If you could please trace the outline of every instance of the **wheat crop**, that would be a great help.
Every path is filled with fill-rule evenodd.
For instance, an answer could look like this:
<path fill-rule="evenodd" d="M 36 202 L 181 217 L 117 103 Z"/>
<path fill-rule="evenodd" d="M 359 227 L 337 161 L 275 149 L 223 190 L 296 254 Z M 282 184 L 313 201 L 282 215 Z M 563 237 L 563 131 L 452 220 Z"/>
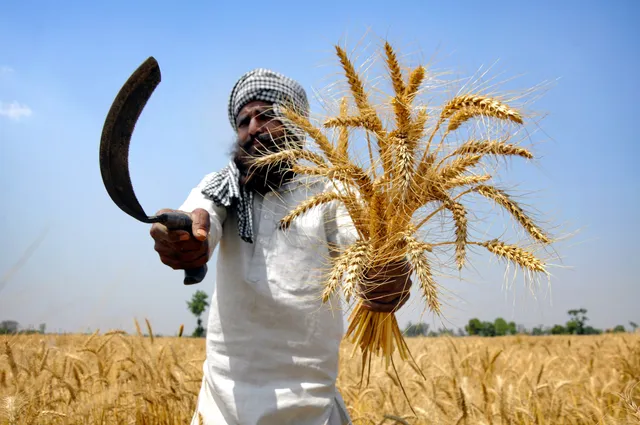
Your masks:
<path fill-rule="evenodd" d="M 397 385 L 398 378 L 384 367 L 373 365 L 371 383 L 365 390 L 360 387 L 361 363 L 349 355 L 354 345 L 347 340 L 342 342 L 338 385 L 354 424 L 439 424 L 588 425 L 640 424 L 640 334 L 610 334 L 596 336 L 516 336 L 489 338 L 471 337 L 410 338 L 406 342 L 416 357 L 416 364 L 406 362 L 398 365 L 398 376 L 404 383 L 406 397 Z M 53 424 L 131 424 L 160 425 L 189 424 L 193 415 L 202 377 L 205 343 L 204 339 L 131 335 L 115 331 L 90 335 L 24 335 L 0 337 L 0 425 Z M 419 377 L 416 368 L 423 372 L 426 379 Z"/>

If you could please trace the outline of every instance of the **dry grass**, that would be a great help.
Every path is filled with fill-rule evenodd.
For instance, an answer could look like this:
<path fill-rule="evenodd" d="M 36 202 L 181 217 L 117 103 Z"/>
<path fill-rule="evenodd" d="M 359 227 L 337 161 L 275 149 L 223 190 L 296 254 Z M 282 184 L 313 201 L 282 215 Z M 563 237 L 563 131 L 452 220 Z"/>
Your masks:
<path fill-rule="evenodd" d="M 355 424 L 405 423 L 410 424 L 554 424 L 640 424 L 640 381 L 640 335 L 621 334 L 578 337 L 573 336 L 476 338 L 424 338 L 408 339 L 408 344 L 425 376 L 421 377 L 410 362 L 398 364 L 398 371 L 413 407 L 413 414 L 396 381 L 396 377 L 375 361 L 372 366 L 370 386 L 360 389 L 361 362 L 348 356 L 354 347 L 345 339 L 342 348 L 338 384 Z M 4 336 L 0 338 L 0 424 L 190 424 L 200 384 L 204 354 L 204 339 L 127 336 L 115 332 L 106 334 L 57 336 L 52 335 Z"/>
<path fill-rule="evenodd" d="M 403 361 L 411 357 L 392 314 L 371 312 L 362 306 L 365 277 L 369 268 L 400 262 L 407 262 L 425 299 L 425 305 L 432 313 L 440 314 L 439 288 L 433 275 L 442 275 L 443 264 L 424 251 L 452 249 L 457 270 L 463 270 L 467 261 L 468 247 L 480 247 L 523 270 L 527 283 L 536 283 L 538 277 L 549 277 L 548 264 L 537 256 L 540 248 L 545 248 L 554 241 L 505 190 L 495 186 L 492 172 L 475 173 L 479 169 L 487 167 L 486 160 L 501 158 L 533 159 L 534 155 L 527 149 L 511 141 L 525 123 L 525 114 L 496 95 L 488 95 L 472 88 L 449 97 L 438 107 L 430 106 L 431 99 L 423 101 L 421 90 L 430 77 L 427 67 L 421 65 L 405 70 L 391 45 L 387 41 L 379 54 L 388 88 L 385 94 L 380 81 L 369 83 L 342 46 L 334 47 L 344 77 L 345 91 L 334 89 L 336 115 L 322 118 L 323 123 L 317 124 L 293 109 L 284 108 L 278 119 L 301 129 L 313 142 L 303 148 L 286 145 L 281 152 L 269 154 L 256 162 L 256 166 L 275 166 L 290 167 L 298 174 L 328 178 L 335 186 L 329 192 L 316 195 L 304 202 L 283 220 L 283 228 L 318 204 L 338 201 L 344 204 L 359 234 L 357 257 L 351 246 L 333 263 L 327 279 L 323 300 L 340 290 L 352 311 L 347 335 L 361 350 L 364 364 L 370 363 L 374 355 L 386 358 L 387 365 L 396 349 Z M 526 247 L 501 240 L 502 236 L 481 235 L 481 241 L 472 237 L 474 206 L 468 199 L 475 195 L 508 212 L 523 229 L 534 247 Z M 443 217 L 442 211 L 451 217 L 453 225 L 449 236 L 424 235 L 424 229 Z M 358 160 L 357 149 L 358 135 L 364 135 L 369 152 L 369 162 Z"/>

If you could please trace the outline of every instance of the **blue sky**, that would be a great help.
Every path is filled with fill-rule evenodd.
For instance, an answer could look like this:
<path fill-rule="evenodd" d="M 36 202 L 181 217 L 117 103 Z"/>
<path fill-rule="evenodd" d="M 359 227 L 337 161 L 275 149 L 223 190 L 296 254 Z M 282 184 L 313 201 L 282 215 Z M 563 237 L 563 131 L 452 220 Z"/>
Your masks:
<path fill-rule="evenodd" d="M 516 87 L 525 88 L 544 81 L 557 80 L 533 108 L 546 114 L 536 151 L 539 161 L 534 165 L 514 165 L 513 182 L 535 193 L 529 202 L 567 230 L 580 232 L 559 246 L 566 268 L 553 269 L 552 298 L 534 299 L 517 286 L 517 295 L 503 291 L 503 266 L 479 257 L 478 273 L 462 274 L 468 281 L 442 280 L 457 296 L 444 311 L 451 327 L 462 327 L 471 316 L 487 320 L 500 316 L 527 325 L 564 323 L 567 309 L 586 307 L 592 325 L 605 328 L 640 320 L 640 290 L 633 255 L 640 233 L 634 220 L 640 205 L 637 159 L 640 153 L 635 126 L 638 87 L 640 7 L 636 1 L 439 2 L 398 1 L 390 2 L 280 2 L 276 3 L 188 2 L 189 6 L 147 1 L 73 2 L 3 2 L 0 12 L 0 231 L 4 239 L 0 263 L 0 319 L 15 319 L 25 326 L 46 322 L 50 330 L 133 329 L 133 318 L 149 318 L 158 333 L 173 334 L 182 322 L 190 330 L 195 324 L 184 303 L 197 288 L 212 294 L 215 262 L 207 280 L 197 287 L 183 287 L 180 274 L 159 263 L 146 227 L 119 211 L 103 188 L 98 165 L 98 149 L 102 123 L 115 94 L 136 66 L 151 54 L 159 61 L 164 78 L 139 120 L 132 142 L 130 158 L 132 179 L 140 202 L 149 213 L 164 207 L 177 207 L 202 176 L 225 165 L 233 136 L 226 114 L 227 95 L 236 79 L 251 68 L 268 67 L 294 77 L 310 91 L 322 87 L 335 68 L 332 46 L 339 42 L 351 47 L 367 32 L 389 40 L 404 52 L 419 52 L 426 60 L 436 53 L 439 68 L 450 68 L 466 76 L 497 61 L 502 77 L 519 76 Z M 400 313 L 401 324 L 418 319 L 421 304 L 414 302 Z M 14 274 L 8 273 L 46 230 L 42 243 Z"/>

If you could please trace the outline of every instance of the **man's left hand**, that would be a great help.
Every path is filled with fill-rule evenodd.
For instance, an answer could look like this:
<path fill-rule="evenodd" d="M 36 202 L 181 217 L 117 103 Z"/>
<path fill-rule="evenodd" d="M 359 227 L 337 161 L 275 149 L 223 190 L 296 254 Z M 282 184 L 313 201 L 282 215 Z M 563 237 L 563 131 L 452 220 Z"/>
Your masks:
<path fill-rule="evenodd" d="M 376 312 L 394 312 L 401 308 L 409 299 L 412 282 L 410 278 L 411 272 L 411 268 L 407 262 L 397 262 L 388 264 L 384 266 L 369 268 L 365 273 L 365 282 L 360 284 L 358 289 L 362 299 L 362 304 L 366 309 Z"/>

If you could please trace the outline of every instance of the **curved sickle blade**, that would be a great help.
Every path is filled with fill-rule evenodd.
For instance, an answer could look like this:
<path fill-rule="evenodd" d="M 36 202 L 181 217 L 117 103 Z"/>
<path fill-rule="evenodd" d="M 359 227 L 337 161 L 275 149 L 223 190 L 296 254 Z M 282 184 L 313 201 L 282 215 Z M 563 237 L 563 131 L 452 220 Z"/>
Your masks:
<path fill-rule="evenodd" d="M 147 223 L 154 221 L 148 217 L 137 199 L 131 183 L 128 160 L 130 140 L 137 121 L 148 100 L 161 80 L 160 68 L 155 58 L 150 57 L 138 67 L 119 91 L 109 111 L 104 124 L 101 138 L 99 159 L 101 172 L 104 185 L 111 198 L 118 207 L 126 213 L 140 221 Z"/>

